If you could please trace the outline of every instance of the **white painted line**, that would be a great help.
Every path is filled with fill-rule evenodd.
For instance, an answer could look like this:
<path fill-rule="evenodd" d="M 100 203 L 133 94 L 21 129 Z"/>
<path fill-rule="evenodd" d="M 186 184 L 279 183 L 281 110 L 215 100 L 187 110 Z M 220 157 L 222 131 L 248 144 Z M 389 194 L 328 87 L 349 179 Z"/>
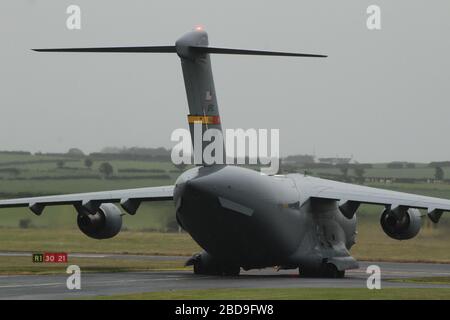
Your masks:
<path fill-rule="evenodd" d="M 12 288 L 29 287 L 33 287 L 50 286 L 54 286 L 63 285 L 66 283 L 45 283 L 41 284 L 30 284 L 12 285 L 0 286 L 0 288 Z"/>

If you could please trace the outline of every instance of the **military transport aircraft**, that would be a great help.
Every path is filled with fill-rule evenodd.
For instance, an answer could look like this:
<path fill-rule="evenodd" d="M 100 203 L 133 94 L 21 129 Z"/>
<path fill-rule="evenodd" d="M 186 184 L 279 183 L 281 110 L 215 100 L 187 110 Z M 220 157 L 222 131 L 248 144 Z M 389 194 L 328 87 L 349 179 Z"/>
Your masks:
<path fill-rule="evenodd" d="M 356 268 L 358 264 L 348 251 L 355 242 L 356 230 L 356 212 L 362 203 L 382 206 L 381 227 L 389 237 L 400 240 L 410 239 L 417 235 L 421 227 L 421 212 L 417 209 L 424 209 L 431 220 L 436 224 L 444 211 L 450 211 L 450 200 L 397 192 L 338 182 L 297 174 L 278 176 L 265 175 L 253 170 L 235 166 L 214 164 L 197 166 L 186 171 L 179 176 L 174 186 L 167 186 L 14 199 L 0 201 L 0 208 L 17 207 L 28 207 L 35 215 L 40 215 L 46 206 L 63 205 L 73 205 L 78 213 L 77 224 L 83 233 L 94 239 L 108 239 L 118 234 L 122 225 L 122 215 L 117 203 L 129 214 L 134 215 L 142 201 L 174 200 L 177 221 L 204 250 L 187 261 L 187 265 L 193 265 L 195 274 L 238 275 L 241 269 L 261 268 L 275 266 L 286 269 L 298 268 L 301 276 L 343 277 L 346 269 Z M 188 121 L 192 132 L 194 123 L 201 123 L 203 128 L 215 128 L 221 131 L 221 127 L 210 61 L 210 54 L 231 54 L 312 57 L 326 57 L 319 55 L 209 47 L 207 34 L 204 30 L 198 29 L 185 34 L 172 46 L 39 49 L 35 51 L 63 52 L 176 53 L 181 60 L 189 109 Z"/>

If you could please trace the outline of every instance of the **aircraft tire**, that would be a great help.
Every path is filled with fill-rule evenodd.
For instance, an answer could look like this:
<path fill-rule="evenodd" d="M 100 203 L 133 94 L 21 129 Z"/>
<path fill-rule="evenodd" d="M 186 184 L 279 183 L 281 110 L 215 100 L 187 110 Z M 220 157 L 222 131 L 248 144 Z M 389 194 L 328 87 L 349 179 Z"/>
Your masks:
<path fill-rule="evenodd" d="M 305 278 L 344 278 L 345 276 L 345 270 L 339 271 L 336 266 L 330 263 L 328 263 L 324 265 L 323 264 L 322 268 L 314 269 L 303 269 L 299 268 L 299 273 L 300 277 Z"/>
<path fill-rule="evenodd" d="M 315 269 L 299 268 L 299 276 L 302 278 L 316 278 L 321 277 L 321 273 L 320 270 Z"/>
<path fill-rule="evenodd" d="M 240 267 L 232 266 L 226 266 L 222 268 L 222 275 L 225 276 L 239 276 L 240 272 Z"/>
<path fill-rule="evenodd" d="M 345 276 L 345 270 L 340 271 L 337 268 L 334 264 L 330 263 L 328 263 L 324 265 L 324 269 L 323 276 L 327 278 L 344 278 Z"/>
<path fill-rule="evenodd" d="M 240 266 L 222 265 L 208 258 L 205 262 L 200 255 L 193 263 L 193 268 L 194 274 L 199 275 L 206 275 L 229 276 L 238 276 L 240 273 Z"/>

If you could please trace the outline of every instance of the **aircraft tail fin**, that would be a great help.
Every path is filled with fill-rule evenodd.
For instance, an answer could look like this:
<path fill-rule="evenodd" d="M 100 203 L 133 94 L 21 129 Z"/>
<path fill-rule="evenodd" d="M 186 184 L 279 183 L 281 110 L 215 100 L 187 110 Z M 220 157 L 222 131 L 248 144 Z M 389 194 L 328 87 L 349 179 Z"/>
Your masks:
<path fill-rule="evenodd" d="M 117 53 L 175 53 L 180 57 L 182 67 L 189 110 L 188 120 L 194 149 L 194 158 L 198 164 L 200 155 L 202 164 L 206 164 L 203 155 L 203 151 L 210 142 L 202 140 L 207 129 L 215 129 L 222 133 L 222 130 L 210 60 L 210 54 L 222 54 L 245 55 L 268 56 L 309 57 L 325 58 L 325 55 L 298 53 L 254 50 L 227 48 L 209 47 L 207 32 L 200 28 L 195 30 L 187 33 L 177 40 L 174 46 L 142 46 L 120 47 L 80 48 L 34 49 L 34 51 L 43 52 L 89 52 L 100 53 L 104 52 Z M 226 157 L 222 134 L 222 138 L 223 164 L 225 162 Z M 201 142 L 195 140 L 195 133 L 201 134 Z M 215 150 L 217 150 L 218 144 L 215 140 Z M 215 161 L 219 158 L 213 155 Z M 215 139 L 215 134 L 210 139 Z M 201 127 L 201 131 L 195 129 Z"/>

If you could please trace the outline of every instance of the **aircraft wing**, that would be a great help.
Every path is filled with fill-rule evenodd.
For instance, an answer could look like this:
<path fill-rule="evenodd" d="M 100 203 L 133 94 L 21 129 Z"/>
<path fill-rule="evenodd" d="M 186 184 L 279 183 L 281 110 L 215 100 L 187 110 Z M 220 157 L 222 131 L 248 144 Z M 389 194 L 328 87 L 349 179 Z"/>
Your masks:
<path fill-rule="evenodd" d="M 450 200 L 388 190 L 364 186 L 309 177 L 306 179 L 310 180 L 311 186 L 309 189 L 309 197 L 315 199 L 330 199 L 340 201 L 340 206 L 356 206 L 362 203 L 388 206 L 392 209 L 399 207 L 423 209 L 427 210 L 429 217 L 433 222 L 437 222 L 444 211 L 450 211 Z"/>
<path fill-rule="evenodd" d="M 23 207 L 29 207 L 35 214 L 40 215 L 46 206 L 59 205 L 67 205 L 82 206 L 90 212 L 94 213 L 102 203 L 113 203 L 120 202 L 121 206 L 130 214 L 134 214 L 142 201 L 160 201 L 173 199 L 173 186 L 163 186 L 159 187 L 151 187 L 109 191 L 61 195 L 36 197 L 0 200 L 0 208 Z"/>

